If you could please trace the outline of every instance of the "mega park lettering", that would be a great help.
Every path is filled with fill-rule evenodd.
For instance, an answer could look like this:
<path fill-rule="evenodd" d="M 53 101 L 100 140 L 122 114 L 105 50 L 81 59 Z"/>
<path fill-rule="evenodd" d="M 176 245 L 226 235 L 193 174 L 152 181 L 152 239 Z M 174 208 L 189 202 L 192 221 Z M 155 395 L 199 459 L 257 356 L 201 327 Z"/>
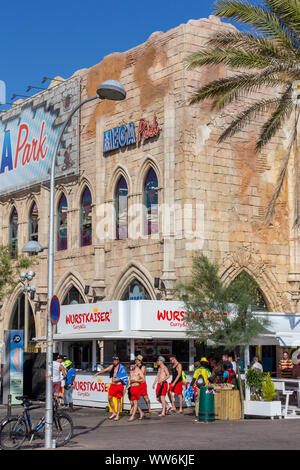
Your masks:
<path fill-rule="evenodd" d="M 47 156 L 48 148 L 46 145 L 47 137 L 44 133 L 45 121 L 43 121 L 40 128 L 38 139 L 34 138 L 30 141 L 28 140 L 29 132 L 28 124 L 23 123 L 18 126 L 18 135 L 16 147 L 14 153 L 14 159 L 13 156 L 11 141 L 11 135 L 10 130 L 5 131 L 4 136 L 1 158 L 0 174 L 6 171 L 11 171 L 21 165 L 24 166 L 31 162 L 29 161 L 38 162 L 40 158 L 43 159 Z"/>
<path fill-rule="evenodd" d="M 105 153 L 134 144 L 138 143 L 143 142 L 151 138 L 158 136 L 161 130 L 158 124 L 157 118 L 158 117 L 154 116 L 153 124 L 151 124 L 145 119 L 141 119 L 139 122 L 137 137 L 136 135 L 134 122 L 131 122 L 127 125 L 122 125 L 109 130 L 105 131 L 103 135 L 103 153 Z"/>

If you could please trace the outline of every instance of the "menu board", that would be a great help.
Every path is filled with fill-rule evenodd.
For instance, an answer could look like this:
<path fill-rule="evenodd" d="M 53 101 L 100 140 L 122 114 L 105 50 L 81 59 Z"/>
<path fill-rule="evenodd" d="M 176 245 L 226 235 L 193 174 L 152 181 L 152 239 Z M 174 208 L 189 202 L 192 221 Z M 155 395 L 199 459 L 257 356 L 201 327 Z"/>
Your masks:
<path fill-rule="evenodd" d="M 156 362 L 158 356 L 162 356 L 168 361 L 172 353 L 172 341 L 166 341 L 160 340 L 156 341 L 150 340 L 135 340 L 135 349 L 136 355 L 141 354 L 144 362 Z M 130 355 L 130 343 L 128 340 L 127 345 L 127 354 Z"/>

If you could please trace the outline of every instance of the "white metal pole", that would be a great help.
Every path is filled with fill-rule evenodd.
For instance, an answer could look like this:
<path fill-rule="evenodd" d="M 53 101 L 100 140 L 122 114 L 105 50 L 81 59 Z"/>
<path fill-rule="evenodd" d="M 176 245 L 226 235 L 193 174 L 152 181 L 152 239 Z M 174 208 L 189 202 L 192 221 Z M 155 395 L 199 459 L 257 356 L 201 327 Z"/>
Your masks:
<path fill-rule="evenodd" d="M 50 191 L 49 231 L 48 256 L 48 282 L 47 313 L 47 341 L 46 364 L 46 388 L 45 419 L 45 448 L 49 449 L 53 447 L 52 436 L 53 414 L 53 329 L 50 317 L 50 305 L 53 294 L 54 270 L 54 213 L 55 179 L 56 162 L 58 150 L 62 136 L 74 113 L 84 104 L 95 99 L 99 99 L 99 95 L 97 95 L 83 101 L 73 108 L 73 109 L 69 114 L 61 129 L 56 143 L 51 166 Z"/>

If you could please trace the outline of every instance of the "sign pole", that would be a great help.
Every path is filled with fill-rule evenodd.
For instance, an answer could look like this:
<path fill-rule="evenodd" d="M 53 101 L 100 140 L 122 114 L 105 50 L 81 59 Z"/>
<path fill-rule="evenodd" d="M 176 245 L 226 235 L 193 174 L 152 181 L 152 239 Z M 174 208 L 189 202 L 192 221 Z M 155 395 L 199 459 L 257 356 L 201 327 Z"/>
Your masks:
<path fill-rule="evenodd" d="M 51 165 L 50 190 L 49 232 L 48 255 L 48 277 L 47 318 L 47 333 L 46 370 L 46 392 L 45 415 L 45 448 L 49 449 L 53 447 L 52 437 L 53 415 L 53 327 L 50 316 L 50 306 L 53 295 L 54 271 L 54 212 L 55 190 L 55 172 L 57 155 L 63 133 L 70 122 L 73 115 L 82 105 L 88 102 L 100 98 L 96 95 L 83 101 L 74 107 L 72 111 L 69 114 L 60 131 L 56 144 Z"/>

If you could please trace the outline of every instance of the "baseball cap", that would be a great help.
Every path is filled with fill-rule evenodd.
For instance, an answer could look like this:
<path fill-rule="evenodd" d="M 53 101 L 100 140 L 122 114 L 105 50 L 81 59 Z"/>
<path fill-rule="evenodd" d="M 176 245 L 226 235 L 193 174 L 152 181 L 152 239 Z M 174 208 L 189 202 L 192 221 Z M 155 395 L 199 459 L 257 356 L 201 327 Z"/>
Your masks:
<path fill-rule="evenodd" d="M 138 355 L 136 358 L 137 360 L 142 361 L 143 360 L 143 356 L 142 355 Z"/>
<path fill-rule="evenodd" d="M 206 357 L 202 357 L 200 361 L 201 362 L 208 362 L 207 358 Z"/>
<path fill-rule="evenodd" d="M 118 360 L 119 362 L 119 357 L 115 355 L 112 357 L 112 360 Z"/>
<path fill-rule="evenodd" d="M 70 367 L 68 366 L 72 365 L 72 361 L 68 360 L 66 360 L 64 364 L 65 366 L 66 367 Z"/>
<path fill-rule="evenodd" d="M 159 356 L 158 359 L 160 361 L 165 362 L 165 358 L 163 356 Z"/>

